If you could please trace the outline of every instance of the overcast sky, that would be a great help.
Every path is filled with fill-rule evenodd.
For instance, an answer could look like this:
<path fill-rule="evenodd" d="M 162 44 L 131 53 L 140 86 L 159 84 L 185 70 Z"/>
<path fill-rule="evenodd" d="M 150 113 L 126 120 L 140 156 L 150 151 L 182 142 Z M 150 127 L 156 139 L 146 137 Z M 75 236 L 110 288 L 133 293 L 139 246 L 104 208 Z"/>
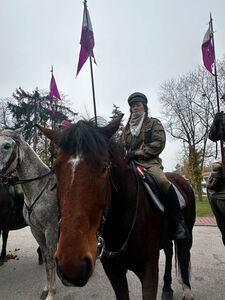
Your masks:
<path fill-rule="evenodd" d="M 165 81 L 179 76 L 193 70 L 202 63 L 201 50 L 202 39 L 207 29 L 210 11 L 212 12 L 215 34 L 216 56 L 220 60 L 225 52 L 225 0 L 190 0 L 186 1 L 178 0 L 122 0 L 88 0 L 88 6 L 94 32 L 95 42 L 94 50 L 97 66 L 93 65 L 96 98 L 97 114 L 106 118 L 110 117 L 114 104 L 118 105 L 127 118 L 129 111 L 126 98 L 134 91 L 140 91 L 146 94 L 149 100 L 150 114 L 154 117 L 161 118 L 158 97 L 160 85 Z M 80 48 L 80 39 L 83 11 L 83 2 L 79 0 L 0 0 L 1 5 L 0 14 L 0 97 L 10 97 L 17 87 L 21 87 L 25 90 L 31 92 L 36 88 L 48 90 L 51 76 L 50 69 L 53 64 L 55 77 L 59 91 L 65 93 L 72 104 L 72 109 L 82 115 L 93 116 L 94 112 L 93 108 L 89 61 L 83 67 L 77 78 L 75 77 Z M 166 171 L 171 171 L 179 161 L 179 143 L 173 142 L 168 135 L 166 148 L 161 156 Z"/>

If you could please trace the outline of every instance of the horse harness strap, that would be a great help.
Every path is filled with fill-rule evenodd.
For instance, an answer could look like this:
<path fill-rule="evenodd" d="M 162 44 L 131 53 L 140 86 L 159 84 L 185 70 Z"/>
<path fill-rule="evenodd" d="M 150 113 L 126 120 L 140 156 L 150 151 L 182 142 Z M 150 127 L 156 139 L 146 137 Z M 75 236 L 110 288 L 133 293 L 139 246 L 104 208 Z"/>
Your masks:
<path fill-rule="evenodd" d="M 20 161 L 19 152 L 19 146 L 18 148 L 19 142 L 16 142 L 16 143 L 10 157 L 5 166 L 2 170 L 2 173 L 5 173 L 9 168 L 13 162 L 15 160 L 17 151 L 18 151 L 18 165 Z"/>
<path fill-rule="evenodd" d="M 30 217 L 31 213 L 32 213 L 32 209 L 35 204 L 42 195 L 46 188 L 49 183 L 50 179 L 48 180 L 47 181 L 43 188 L 37 196 L 33 202 L 30 207 L 27 205 L 25 201 L 24 202 L 26 208 L 28 213 L 28 217 L 31 224 L 32 224 Z M 50 174 L 50 173 L 51 172 L 47 173 Z M 34 224 L 33 225 L 34 227 Z"/>
<path fill-rule="evenodd" d="M 19 149 L 20 141 L 17 139 L 9 135 L 4 134 L 0 134 L 0 136 L 5 136 L 10 138 L 14 140 L 16 143 L 9 159 L 5 166 L 2 170 L 2 173 L 5 173 L 13 162 L 16 156 L 16 149 L 18 152 L 18 166 L 20 163 L 20 156 Z M 24 179 L 18 180 L 12 183 L 15 184 L 13 185 L 25 183 L 33 181 L 44 178 L 55 171 L 51 170 L 48 173 L 44 174 L 44 175 L 29 179 Z M 56 185 L 51 189 L 53 190 L 56 186 Z M 3 177 L 5 177 L 4 175 Z"/>
<path fill-rule="evenodd" d="M 107 202 L 105 205 L 105 206 L 102 219 L 103 225 L 100 226 L 101 231 L 98 231 L 97 235 L 98 243 L 98 257 L 99 259 L 103 257 L 112 258 L 119 254 L 120 253 L 125 250 L 126 247 L 136 222 L 137 213 L 139 201 L 139 180 L 137 175 L 136 168 L 134 164 L 134 162 L 131 162 L 132 167 L 134 171 L 136 179 L 136 204 L 135 211 L 131 227 L 126 239 L 122 246 L 119 250 L 115 251 L 110 251 L 106 249 L 105 248 L 105 242 L 103 236 L 102 237 L 103 233 L 104 225 L 106 221 L 106 215 L 104 217 L 104 212 L 107 210 L 106 214 L 108 212 L 107 206 L 108 207 L 108 200 Z M 109 169 L 109 175 L 110 179 L 112 178 L 110 174 L 111 174 L 111 169 Z M 108 194 L 108 190 L 107 188 L 107 192 Z M 103 220 L 104 218 L 104 222 Z"/>
<path fill-rule="evenodd" d="M 28 179 L 24 179 L 18 180 L 13 184 L 20 184 L 27 183 L 37 180 L 41 179 L 51 174 L 51 173 L 55 173 L 53 172 L 55 171 L 51 170 L 49 172 L 43 175 L 36 177 Z M 53 186 L 56 187 L 56 185 Z"/>
<path fill-rule="evenodd" d="M 103 238 L 103 234 L 106 220 L 107 219 L 108 211 L 108 200 L 109 188 L 110 182 L 109 182 L 107 186 L 106 196 L 105 203 L 102 216 L 100 225 L 99 229 L 97 233 L 97 237 L 98 245 L 97 250 L 98 258 L 101 258 L 103 255 L 105 247 L 105 242 Z M 110 180 L 112 176 L 111 171 L 111 162 L 107 167 L 109 177 L 109 181 L 110 181 L 112 180 Z"/>

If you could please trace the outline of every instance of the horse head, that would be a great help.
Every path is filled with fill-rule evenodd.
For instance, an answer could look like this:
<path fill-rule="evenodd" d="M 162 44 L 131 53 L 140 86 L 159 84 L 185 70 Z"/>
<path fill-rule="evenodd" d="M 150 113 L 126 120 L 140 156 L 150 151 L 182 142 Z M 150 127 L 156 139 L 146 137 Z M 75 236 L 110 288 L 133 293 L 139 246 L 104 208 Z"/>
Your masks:
<path fill-rule="evenodd" d="M 90 121 L 80 121 L 62 131 L 56 130 L 52 130 L 39 126 L 43 133 L 60 147 L 60 151 L 54 163 L 54 168 L 57 179 L 57 195 L 59 206 L 61 212 L 60 231 L 57 250 L 55 254 L 57 265 L 57 273 L 61 280 L 65 285 L 80 286 L 84 286 L 93 272 L 96 260 L 98 256 L 98 244 L 97 235 L 105 208 L 110 206 L 111 196 L 110 173 L 110 162 L 109 143 L 112 136 L 118 129 L 122 118 L 118 118 L 107 125 L 103 127 L 96 127 L 94 123 Z"/>
<path fill-rule="evenodd" d="M 7 174 L 15 170 L 22 159 L 23 153 L 19 146 L 22 136 L 22 132 L 23 130 L 24 129 L 20 128 L 16 130 L 2 130 L 0 133 L 0 173 L 5 174 Z"/>

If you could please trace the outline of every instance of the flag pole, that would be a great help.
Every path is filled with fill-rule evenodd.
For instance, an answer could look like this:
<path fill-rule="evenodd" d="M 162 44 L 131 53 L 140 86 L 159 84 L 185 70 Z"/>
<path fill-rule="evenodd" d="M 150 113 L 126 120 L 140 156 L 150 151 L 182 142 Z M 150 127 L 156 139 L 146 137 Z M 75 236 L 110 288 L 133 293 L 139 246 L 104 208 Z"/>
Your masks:
<path fill-rule="evenodd" d="M 214 69 L 216 93 L 217 103 L 217 107 L 219 113 L 220 111 L 219 95 L 218 86 L 217 70 L 216 63 L 215 46 L 214 39 L 213 22 L 211 12 L 210 15 L 210 29 L 212 38 L 212 42 L 214 58 Z M 220 145 L 221 149 L 222 165 L 223 175 L 225 178 L 225 159 L 223 143 L 223 131 L 222 124 L 221 124 L 219 129 L 221 134 Z"/>
<path fill-rule="evenodd" d="M 89 23 L 87 7 L 87 0 L 84 0 L 84 7 L 87 23 L 87 28 L 88 44 L 88 48 L 90 64 L 91 76 L 92 89 L 93 101 L 94 111 L 95 123 L 97 127 L 97 119 L 96 106 L 95 95 L 94 80 L 92 64 L 91 53 L 90 35 L 89 32 Z"/>
<path fill-rule="evenodd" d="M 52 129 L 56 129 L 54 127 L 56 126 L 54 126 L 53 113 L 52 116 Z M 51 79 L 53 75 L 53 64 L 51 67 L 50 73 L 51 71 Z M 53 99 L 52 100 L 53 102 Z"/>
<path fill-rule="evenodd" d="M 210 14 L 210 29 L 212 37 L 213 52 L 214 56 L 214 65 L 215 81 L 216 90 L 217 104 L 218 112 L 220 111 L 219 96 L 218 88 L 217 71 L 216 62 L 215 47 L 214 38 L 213 25 L 211 13 Z"/>

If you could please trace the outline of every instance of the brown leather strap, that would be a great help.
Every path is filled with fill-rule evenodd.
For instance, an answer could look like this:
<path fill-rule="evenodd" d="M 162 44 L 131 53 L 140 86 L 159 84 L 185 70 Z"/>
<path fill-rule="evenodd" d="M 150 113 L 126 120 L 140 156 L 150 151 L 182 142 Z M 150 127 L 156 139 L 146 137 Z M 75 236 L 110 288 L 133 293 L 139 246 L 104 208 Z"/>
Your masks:
<path fill-rule="evenodd" d="M 5 173 L 9 168 L 14 161 L 16 157 L 16 153 L 17 149 L 19 151 L 18 146 L 18 145 L 17 141 L 16 143 L 9 159 L 5 166 L 2 170 L 2 173 Z M 18 158 L 18 163 L 19 161 L 19 157 Z M 18 153 L 19 156 L 19 152 L 18 152 Z"/>

